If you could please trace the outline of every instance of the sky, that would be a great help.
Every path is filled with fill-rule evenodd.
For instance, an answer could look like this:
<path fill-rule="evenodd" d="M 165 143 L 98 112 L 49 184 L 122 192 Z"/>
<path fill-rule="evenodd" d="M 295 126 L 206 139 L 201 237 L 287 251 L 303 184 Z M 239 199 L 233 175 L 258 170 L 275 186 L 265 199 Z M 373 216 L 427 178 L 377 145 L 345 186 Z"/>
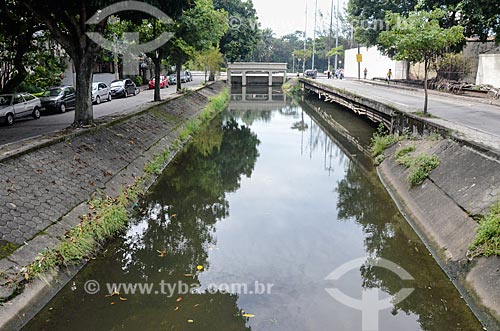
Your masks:
<path fill-rule="evenodd" d="M 275 33 L 277 37 L 292 33 L 298 30 L 303 31 L 305 26 L 305 18 L 306 4 L 308 8 L 307 23 L 307 36 L 312 38 L 314 25 L 314 13 L 316 0 L 253 0 L 262 28 L 271 28 Z M 328 29 L 330 22 L 331 0 L 317 0 L 318 4 L 318 12 L 323 13 L 323 19 L 318 15 L 317 26 L 323 25 Z M 344 8 L 344 0 L 334 0 L 334 6 L 337 7 L 337 1 L 339 1 L 341 9 Z"/>

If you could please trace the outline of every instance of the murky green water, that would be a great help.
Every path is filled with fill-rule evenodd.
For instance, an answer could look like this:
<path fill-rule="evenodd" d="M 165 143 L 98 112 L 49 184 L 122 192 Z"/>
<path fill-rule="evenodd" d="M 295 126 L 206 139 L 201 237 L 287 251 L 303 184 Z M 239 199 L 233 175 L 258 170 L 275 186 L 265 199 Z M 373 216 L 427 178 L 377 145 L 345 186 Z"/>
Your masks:
<path fill-rule="evenodd" d="M 141 204 L 142 212 L 138 214 L 123 237 L 113 242 L 99 258 L 92 261 L 24 330 L 267 330 L 362 330 L 362 312 L 337 301 L 324 289 L 335 288 L 357 301 L 376 293 L 381 300 L 391 297 L 403 288 L 415 288 L 407 299 L 377 312 L 369 330 L 431 330 L 436 331 L 481 330 L 481 327 L 458 293 L 402 216 L 378 180 L 369 160 L 358 148 L 365 149 L 374 128 L 348 113 L 314 101 L 298 106 L 287 105 L 277 96 L 277 101 L 266 104 L 259 94 L 249 95 L 263 106 L 261 110 L 243 110 L 256 106 L 234 103 L 231 108 L 236 109 L 220 117 L 175 160 Z M 349 136 L 328 128 L 309 115 L 311 105 L 319 108 L 349 132 Z M 151 285 L 151 294 L 127 293 L 121 286 L 121 298 L 105 296 L 118 283 Z M 386 259 L 397 265 L 397 271 L 406 270 L 415 280 L 402 280 L 392 271 L 369 263 L 378 259 Z M 350 261 L 352 265 L 338 281 L 326 280 L 328 275 Z M 98 281 L 102 290 L 96 294 L 86 294 L 85 286 L 91 280 Z M 184 294 L 186 287 L 196 288 L 196 293 Z"/>

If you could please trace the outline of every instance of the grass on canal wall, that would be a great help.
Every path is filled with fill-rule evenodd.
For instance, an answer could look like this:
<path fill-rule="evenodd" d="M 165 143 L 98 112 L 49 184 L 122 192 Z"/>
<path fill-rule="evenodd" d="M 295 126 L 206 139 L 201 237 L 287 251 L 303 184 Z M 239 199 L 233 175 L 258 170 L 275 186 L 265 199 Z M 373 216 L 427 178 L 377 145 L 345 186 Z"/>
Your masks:
<path fill-rule="evenodd" d="M 482 218 L 479 222 L 479 227 L 474 241 L 470 248 L 469 255 L 475 257 L 483 255 L 487 257 L 490 256 L 500 256 L 500 201 L 491 207 L 490 213 Z"/>
<path fill-rule="evenodd" d="M 183 131 L 169 149 L 158 155 L 144 167 L 144 175 L 138 178 L 133 185 L 124 188 L 117 198 L 108 197 L 89 201 L 90 214 L 83 216 L 82 221 L 78 226 L 69 231 L 60 244 L 55 248 L 42 252 L 35 262 L 22 271 L 22 279 L 27 280 L 32 279 L 42 273 L 53 269 L 59 266 L 77 265 L 97 252 L 103 244 L 125 229 L 129 220 L 129 210 L 138 200 L 144 189 L 144 182 L 152 176 L 160 175 L 169 159 L 172 152 L 181 148 L 190 137 L 199 133 L 206 124 L 227 107 L 229 100 L 229 93 L 227 88 L 217 96 L 210 98 L 207 107 L 197 116 L 186 123 Z"/>
<path fill-rule="evenodd" d="M 415 146 L 409 146 L 399 150 L 396 154 L 396 159 L 397 163 L 404 166 L 410 170 L 407 177 L 407 181 L 412 187 L 420 185 L 429 177 L 431 171 L 435 169 L 440 165 L 440 161 L 437 155 L 420 154 L 416 156 L 409 155 L 415 150 Z"/>

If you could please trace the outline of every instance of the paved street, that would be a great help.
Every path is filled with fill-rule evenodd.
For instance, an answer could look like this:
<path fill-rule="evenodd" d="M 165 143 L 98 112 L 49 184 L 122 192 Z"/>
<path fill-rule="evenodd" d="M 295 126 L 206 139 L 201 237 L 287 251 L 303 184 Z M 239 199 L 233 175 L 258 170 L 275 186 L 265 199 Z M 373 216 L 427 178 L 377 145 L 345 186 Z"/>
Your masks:
<path fill-rule="evenodd" d="M 434 93 L 429 93 L 429 112 L 433 115 L 445 120 L 465 126 L 472 129 L 478 130 L 495 135 L 500 139 L 500 107 L 480 102 L 475 102 L 468 98 L 457 97 L 457 96 L 438 95 Z M 386 103 L 391 103 L 397 107 L 405 110 L 420 111 L 423 109 L 424 96 L 424 91 L 413 91 L 370 84 L 362 81 L 360 82 L 352 80 L 330 80 L 321 77 L 317 79 L 323 83 L 327 83 L 339 88 L 344 88 L 355 93 L 368 97 L 374 100 Z"/>
<path fill-rule="evenodd" d="M 71 125 L 74 119 L 74 111 L 70 110 L 64 114 L 47 114 L 43 116 L 38 120 L 28 119 L 23 119 L 17 120 L 13 126 L 9 127 L 2 125 L 0 128 L 0 146 L 17 141 L 50 133 L 61 130 Z M 115 99 L 110 102 L 104 102 L 99 105 L 94 105 L 94 117 L 97 118 L 117 113 L 124 114 L 132 111 L 153 101 L 154 90 L 147 90 L 134 97 Z M 193 81 L 187 84 L 183 84 L 183 87 L 195 87 L 204 82 L 204 76 L 193 75 Z M 175 86 L 171 86 L 170 88 L 161 90 L 162 99 L 176 92 Z"/>

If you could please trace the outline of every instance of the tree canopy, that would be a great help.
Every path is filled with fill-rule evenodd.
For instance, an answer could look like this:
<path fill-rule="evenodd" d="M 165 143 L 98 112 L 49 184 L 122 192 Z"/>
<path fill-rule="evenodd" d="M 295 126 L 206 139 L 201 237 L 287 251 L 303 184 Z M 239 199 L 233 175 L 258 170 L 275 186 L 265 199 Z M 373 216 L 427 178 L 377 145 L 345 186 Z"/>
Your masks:
<path fill-rule="evenodd" d="M 381 32 L 377 42 L 395 59 L 413 62 L 424 62 L 425 72 L 425 92 L 424 113 L 427 113 L 427 84 L 428 70 L 432 60 L 441 55 L 449 48 L 460 43 L 464 38 L 462 26 L 454 26 L 450 28 L 444 28 L 440 26 L 440 21 L 447 13 L 442 10 L 437 9 L 432 11 L 416 11 L 409 13 L 408 17 L 405 17 L 400 14 L 388 12 L 386 18 L 391 28 L 390 30 Z"/>
<path fill-rule="evenodd" d="M 221 51 L 229 62 L 242 61 L 248 60 L 256 48 L 260 40 L 258 19 L 256 11 L 251 0 L 246 1 L 236 0 L 214 0 L 214 5 L 216 9 L 223 9 L 229 14 L 230 22 L 230 27 L 223 37 L 220 43 Z"/>

